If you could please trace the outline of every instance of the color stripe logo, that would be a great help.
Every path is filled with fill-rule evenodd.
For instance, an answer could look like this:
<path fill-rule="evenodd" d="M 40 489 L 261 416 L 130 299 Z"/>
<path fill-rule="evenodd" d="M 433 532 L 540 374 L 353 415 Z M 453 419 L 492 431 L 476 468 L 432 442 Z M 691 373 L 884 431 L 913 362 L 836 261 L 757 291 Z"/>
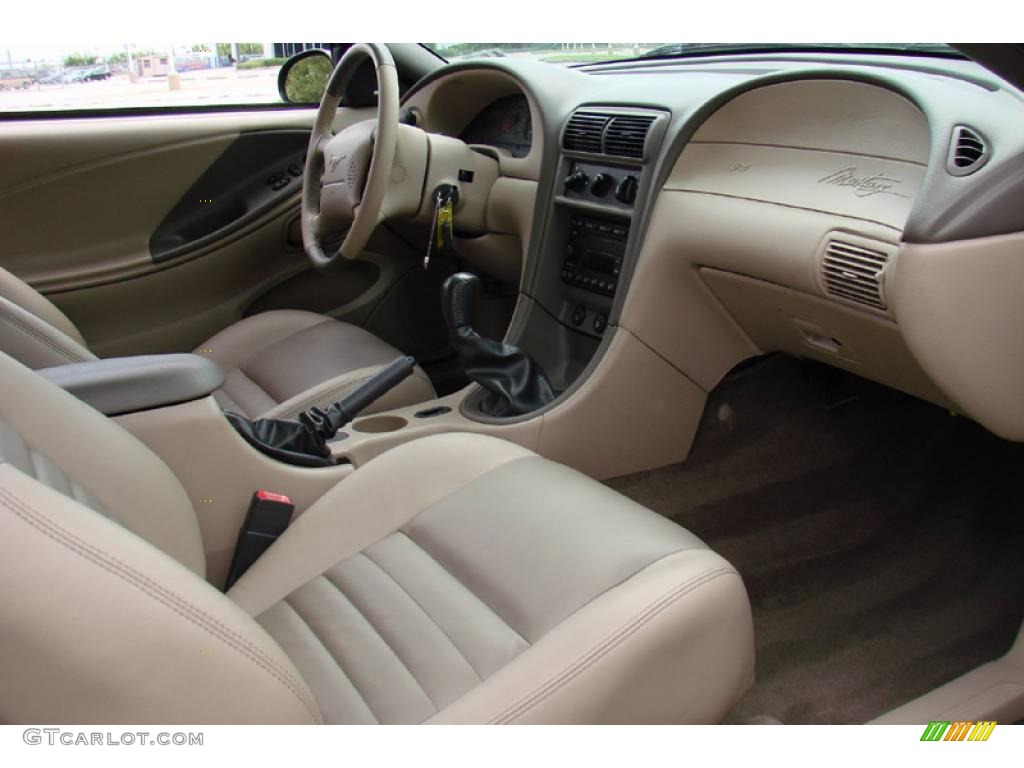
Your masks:
<path fill-rule="evenodd" d="M 931 721 L 926 728 L 920 740 L 925 741 L 987 741 L 997 724 L 995 721 Z"/>

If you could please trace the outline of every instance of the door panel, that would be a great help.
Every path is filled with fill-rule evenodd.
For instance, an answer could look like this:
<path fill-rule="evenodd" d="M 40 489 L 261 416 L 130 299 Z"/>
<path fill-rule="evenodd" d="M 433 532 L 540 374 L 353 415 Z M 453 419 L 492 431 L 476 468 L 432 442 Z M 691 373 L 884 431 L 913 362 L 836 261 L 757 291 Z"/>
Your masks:
<path fill-rule="evenodd" d="M 103 356 L 189 350 L 220 329 L 240 318 L 250 305 L 275 286 L 309 269 L 308 261 L 293 241 L 300 185 L 296 179 L 281 191 L 267 184 L 267 169 L 284 170 L 300 156 L 316 110 L 272 110 L 252 112 L 0 122 L 0 263 L 43 292 L 75 321 L 96 353 Z M 374 110 L 341 110 L 337 127 L 376 115 Z M 343 314 L 353 298 L 342 291 L 330 313 Z M 325 299 L 321 293 L 315 307 L 322 310 Z M 150 247 L 158 244 L 157 259 Z M 394 267 L 385 274 L 394 280 Z"/>
<path fill-rule="evenodd" d="M 284 245 L 284 233 L 292 206 L 282 206 L 275 215 L 269 215 L 242 235 L 227 243 L 219 243 L 209 251 L 193 258 L 178 260 L 159 270 L 150 269 L 137 277 L 112 281 L 82 289 L 47 294 L 76 324 L 92 350 L 100 357 L 190 351 L 219 330 L 240 318 L 248 305 L 273 285 L 310 266 L 304 254 L 287 252 Z"/>

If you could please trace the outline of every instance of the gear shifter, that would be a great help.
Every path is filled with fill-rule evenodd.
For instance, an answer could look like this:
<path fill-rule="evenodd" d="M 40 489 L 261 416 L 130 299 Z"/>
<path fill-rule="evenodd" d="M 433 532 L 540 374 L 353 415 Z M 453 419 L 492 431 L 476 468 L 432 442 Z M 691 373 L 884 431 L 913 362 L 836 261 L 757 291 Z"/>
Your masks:
<path fill-rule="evenodd" d="M 484 414 L 495 417 L 507 417 L 533 412 L 555 398 L 549 379 L 538 363 L 522 350 L 511 345 L 481 337 L 472 327 L 470 320 L 470 300 L 480 278 L 472 274 L 463 272 L 450 276 L 442 287 L 442 305 L 451 340 L 467 376 L 487 391 L 479 407 Z"/>

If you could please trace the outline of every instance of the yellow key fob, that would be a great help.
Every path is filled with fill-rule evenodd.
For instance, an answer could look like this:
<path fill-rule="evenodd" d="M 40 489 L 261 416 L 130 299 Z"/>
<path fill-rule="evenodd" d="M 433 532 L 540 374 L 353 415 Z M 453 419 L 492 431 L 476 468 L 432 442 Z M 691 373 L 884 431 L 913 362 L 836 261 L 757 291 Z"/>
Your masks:
<path fill-rule="evenodd" d="M 453 205 L 451 201 L 446 201 L 439 206 L 436 227 L 436 248 L 443 249 L 448 245 L 453 226 Z"/>

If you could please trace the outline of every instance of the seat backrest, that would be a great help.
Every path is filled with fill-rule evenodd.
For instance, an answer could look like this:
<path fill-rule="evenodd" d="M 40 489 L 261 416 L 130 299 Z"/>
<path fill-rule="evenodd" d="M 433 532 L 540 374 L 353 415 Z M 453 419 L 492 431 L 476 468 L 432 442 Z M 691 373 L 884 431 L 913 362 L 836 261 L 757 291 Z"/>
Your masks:
<path fill-rule="evenodd" d="M 203 579 L 204 561 L 197 519 L 184 489 L 158 457 L 120 427 L 7 356 L 0 353 L 0 678 L 0 723 L 180 723 L 317 722 L 321 718 L 315 700 L 293 664 L 265 631 L 247 614 Z"/>
<path fill-rule="evenodd" d="M 41 294 L 7 270 L 0 268 L 0 350 L 33 369 L 37 369 L 96 359 L 88 349 L 80 332 L 65 314 Z"/>
<path fill-rule="evenodd" d="M 141 442 L 117 424 L 0 351 L 0 461 L 117 522 L 202 576 L 206 569 L 197 517 L 185 490 L 163 462 Z"/>

